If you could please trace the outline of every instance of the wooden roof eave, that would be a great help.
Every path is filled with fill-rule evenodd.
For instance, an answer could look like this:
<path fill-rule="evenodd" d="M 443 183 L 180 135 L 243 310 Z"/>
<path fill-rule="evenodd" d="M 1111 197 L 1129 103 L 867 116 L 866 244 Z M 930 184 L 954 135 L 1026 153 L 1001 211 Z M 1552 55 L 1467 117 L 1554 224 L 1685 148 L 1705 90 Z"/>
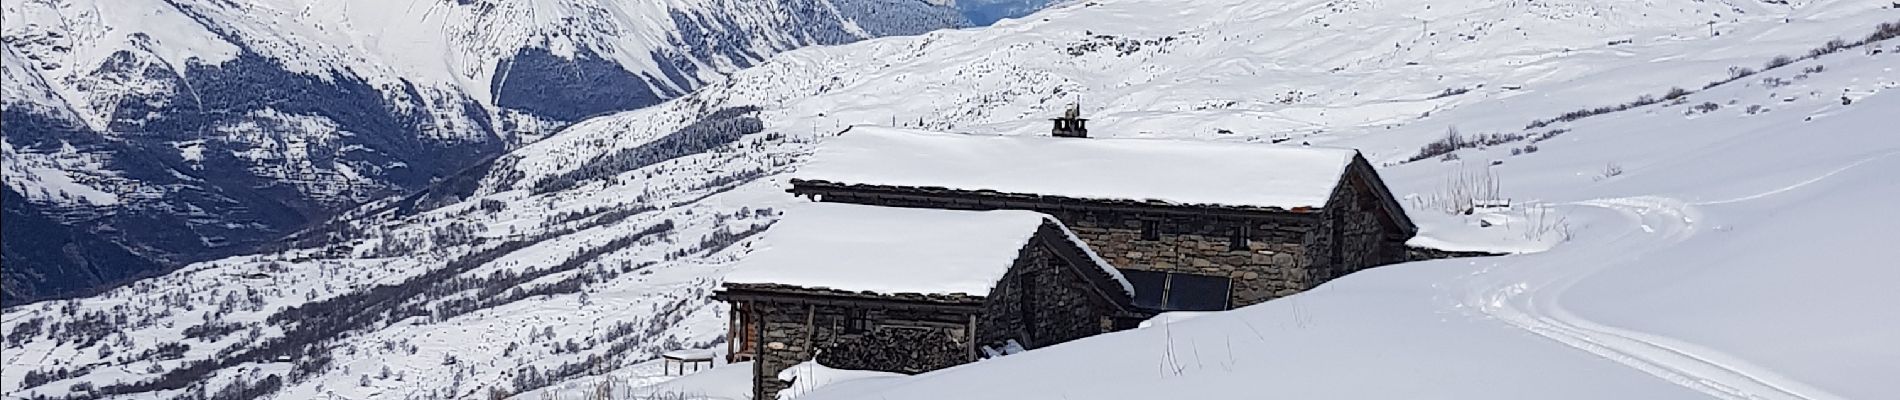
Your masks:
<path fill-rule="evenodd" d="M 795 304 L 805 304 L 851 306 L 867 306 L 885 308 L 931 309 L 975 313 L 979 313 L 986 297 L 959 294 L 953 295 L 932 295 L 912 293 L 884 294 L 805 288 L 787 285 L 761 284 L 729 284 L 714 293 L 713 299 L 728 302 L 746 302 L 750 301 Z"/>
<path fill-rule="evenodd" d="M 1325 210 L 1315 207 L 1300 207 L 1290 208 L 1221 205 L 1215 204 L 1187 204 L 1153 200 L 1113 199 L 1096 199 L 1022 193 L 1002 192 L 988 189 L 968 190 L 929 186 L 900 186 L 844 183 L 821 180 L 791 179 L 792 188 L 786 191 L 795 195 L 824 195 L 840 193 L 849 193 L 869 196 L 942 200 L 954 203 L 963 198 L 965 203 L 1001 203 L 1001 208 L 1044 209 L 1086 209 L 1193 215 L 1208 215 L 1249 218 L 1283 218 L 1306 219 L 1316 218 Z"/>

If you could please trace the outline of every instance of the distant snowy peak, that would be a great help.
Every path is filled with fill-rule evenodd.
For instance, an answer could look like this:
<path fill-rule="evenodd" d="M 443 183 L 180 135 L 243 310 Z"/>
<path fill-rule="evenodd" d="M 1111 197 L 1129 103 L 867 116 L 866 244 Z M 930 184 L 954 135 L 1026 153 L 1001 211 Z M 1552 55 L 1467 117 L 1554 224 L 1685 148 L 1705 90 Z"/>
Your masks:
<path fill-rule="evenodd" d="M 879 36 L 915 34 L 934 29 L 969 25 L 953 8 L 916 0 L 688 0 L 609 2 L 574 0 L 351 0 L 328 2 L 293 0 L 212 1 L 208 0 L 101 2 L 93 0 L 54 0 L 8 4 L 5 8 L 7 42 L 56 82 L 83 81 L 124 52 L 150 53 L 152 60 L 181 75 L 195 64 L 220 65 L 252 52 L 299 74 L 356 76 L 394 100 L 409 96 L 416 86 L 457 91 L 482 104 L 523 111 L 547 119 L 571 122 L 595 114 L 650 105 L 681 94 L 733 70 L 756 63 L 772 53 L 808 45 L 833 45 Z"/>
<path fill-rule="evenodd" d="M 920 0 L 671 0 L 640 1 L 542 0 L 33 0 L 0 4 L 5 54 L 4 113 L 8 159 L 33 168 L 8 168 L 8 177 L 45 176 L 36 180 L 8 180 L 25 196 L 60 212 L 60 222 L 91 224 L 81 231 L 104 232 L 157 259 L 187 261 L 242 252 L 363 202 L 418 190 L 482 166 L 496 155 L 593 116 L 650 106 L 685 94 L 784 50 L 969 25 L 954 7 Z"/>
<path fill-rule="evenodd" d="M 1003 19 L 1023 16 L 1054 4 L 1065 2 L 1073 2 L 1077 0 L 944 0 L 954 2 L 965 18 L 978 25 L 988 25 Z"/>
<path fill-rule="evenodd" d="M 31 109 L 39 112 L 72 118 L 71 113 L 66 107 L 65 103 L 29 62 L 14 52 L 11 47 L 0 47 L 0 89 L 0 100 L 9 107 L 19 107 Z"/>

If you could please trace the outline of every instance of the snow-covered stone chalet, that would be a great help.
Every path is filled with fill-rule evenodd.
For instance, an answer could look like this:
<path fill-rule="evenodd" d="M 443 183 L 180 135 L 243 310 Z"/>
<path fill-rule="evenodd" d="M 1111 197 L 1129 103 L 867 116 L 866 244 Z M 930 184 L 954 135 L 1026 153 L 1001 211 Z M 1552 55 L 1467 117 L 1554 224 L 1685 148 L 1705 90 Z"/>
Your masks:
<path fill-rule="evenodd" d="M 1406 243 L 1417 230 L 1371 165 L 1356 150 L 1254 143 L 1139 139 L 1089 138 L 1079 121 L 1055 125 L 1061 136 L 981 136 L 858 126 L 821 144 L 810 162 L 792 175 L 790 192 L 822 202 L 962 210 L 1019 209 L 1053 215 L 1123 273 L 1136 287 L 1136 306 L 1150 311 L 1220 310 L 1254 304 L 1303 291 L 1352 272 L 1408 259 Z"/>
<path fill-rule="evenodd" d="M 1147 315 L 1131 308 L 1133 288 L 1110 263 L 1095 254 L 1062 223 L 1043 213 L 1019 210 L 974 211 L 884 207 L 813 202 L 791 210 L 760 239 L 764 247 L 740 262 L 715 297 L 732 305 L 727 348 L 734 361 L 754 360 L 754 398 L 769 399 L 790 386 L 779 374 L 787 368 L 814 358 L 828 368 L 918 373 L 975 361 L 986 347 L 1003 347 L 1011 342 L 1032 349 L 1127 327 Z"/>
<path fill-rule="evenodd" d="M 789 386 L 778 373 L 808 359 L 831 368 L 917 373 L 974 361 L 982 348 L 1015 343 L 1030 349 L 1129 327 L 1158 312 L 1224 310 L 1298 293 L 1354 271 L 1405 260 L 1416 228 L 1365 158 L 1354 150 L 1248 143 L 1131 139 L 1093 139 L 1074 110 L 1057 119 L 1048 137 L 968 135 L 858 126 L 821 144 L 810 162 L 792 175 L 790 192 L 817 201 L 790 213 L 761 238 L 767 248 L 741 262 L 716 297 L 732 304 L 730 357 L 755 360 L 755 398 L 769 398 Z"/>

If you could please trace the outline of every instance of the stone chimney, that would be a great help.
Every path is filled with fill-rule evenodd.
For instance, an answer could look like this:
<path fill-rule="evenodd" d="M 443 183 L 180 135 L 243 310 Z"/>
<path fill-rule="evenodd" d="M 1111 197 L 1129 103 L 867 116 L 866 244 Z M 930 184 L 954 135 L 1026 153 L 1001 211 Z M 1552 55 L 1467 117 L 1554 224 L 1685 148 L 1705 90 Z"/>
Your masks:
<path fill-rule="evenodd" d="M 1051 136 L 1058 137 L 1081 138 L 1088 138 L 1088 133 L 1086 125 L 1087 119 L 1081 118 L 1081 113 L 1079 108 L 1079 104 L 1072 104 L 1064 113 L 1062 117 L 1053 119 L 1054 125 Z"/>

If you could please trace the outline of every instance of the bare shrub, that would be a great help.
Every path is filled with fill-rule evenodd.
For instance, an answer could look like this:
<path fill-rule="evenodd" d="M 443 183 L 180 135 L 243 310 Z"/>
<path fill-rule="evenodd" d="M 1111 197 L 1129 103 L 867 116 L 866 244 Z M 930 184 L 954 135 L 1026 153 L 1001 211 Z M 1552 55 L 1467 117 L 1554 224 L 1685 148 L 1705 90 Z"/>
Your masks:
<path fill-rule="evenodd" d="M 1900 21 L 1884 23 L 1878 25 L 1875 32 L 1872 33 L 1862 41 L 1869 43 L 1891 39 L 1900 37 Z"/>
<path fill-rule="evenodd" d="M 1414 205 L 1422 209 L 1432 209 L 1454 215 L 1471 213 L 1477 205 L 1500 202 L 1501 182 L 1491 169 L 1486 166 L 1476 168 L 1460 168 L 1449 172 L 1444 178 L 1436 192 L 1420 197 L 1413 197 Z"/>
<path fill-rule="evenodd" d="M 1437 99 L 1455 96 L 1465 94 L 1471 91 L 1471 88 L 1459 87 L 1454 88 L 1447 88 L 1437 94 L 1430 97 L 1429 99 Z"/>
<path fill-rule="evenodd" d="M 1572 239 L 1570 227 L 1567 221 L 1567 216 L 1561 215 L 1556 215 L 1550 207 L 1542 205 L 1536 205 L 1529 208 L 1526 212 L 1528 226 L 1524 232 L 1524 237 L 1529 240 L 1538 241 L 1553 237 L 1558 240 L 1566 242 Z"/>
<path fill-rule="evenodd" d="M 1816 48 L 1810 50 L 1807 56 L 1809 58 L 1816 58 L 1824 55 L 1831 54 L 1850 47 L 1848 43 L 1841 39 L 1837 38 L 1831 40 Z"/>
<path fill-rule="evenodd" d="M 1794 62 L 1793 58 L 1784 55 L 1782 56 L 1777 56 L 1771 59 L 1764 65 L 1764 69 L 1774 69 L 1789 65 Z"/>
<path fill-rule="evenodd" d="M 1721 106 L 1719 104 L 1712 102 L 1705 102 L 1691 107 L 1688 114 L 1697 114 L 1699 113 L 1704 114 L 1719 110 Z"/>
<path fill-rule="evenodd" d="M 1449 127 L 1446 132 L 1445 136 L 1437 140 L 1428 143 L 1421 147 L 1418 153 L 1408 159 L 1408 162 L 1420 160 L 1446 155 L 1464 147 L 1466 140 L 1456 127 Z"/>
<path fill-rule="evenodd" d="M 1562 128 L 1558 128 L 1536 135 L 1529 140 L 1533 143 L 1535 143 L 1551 139 L 1562 134 L 1569 132 L 1569 129 Z M 1526 152 L 1534 152 L 1536 146 L 1532 145 Z"/>
<path fill-rule="evenodd" d="M 1674 100 L 1685 97 L 1692 93 L 1688 90 L 1678 87 L 1673 87 L 1668 91 L 1667 91 L 1663 97 L 1664 101 Z"/>

